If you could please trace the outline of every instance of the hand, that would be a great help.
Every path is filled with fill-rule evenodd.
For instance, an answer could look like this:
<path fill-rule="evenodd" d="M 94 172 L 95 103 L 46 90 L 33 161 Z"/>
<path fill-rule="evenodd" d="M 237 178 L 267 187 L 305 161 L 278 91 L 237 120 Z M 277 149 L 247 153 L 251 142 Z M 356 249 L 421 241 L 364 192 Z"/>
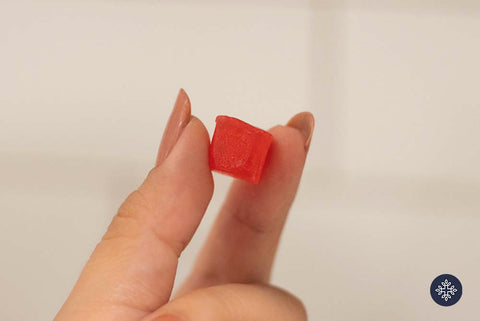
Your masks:
<path fill-rule="evenodd" d="M 281 232 L 299 183 L 314 125 L 311 113 L 300 113 L 293 117 L 286 126 L 277 126 L 269 130 L 274 138 L 260 183 L 256 185 L 238 180 L 234 181 L 207 240 L 189 277 L 172 299 L 171 295 L 179 256 L 191 239 L 211 199 L 214 186 L 208 160 L 209 135 L 202 122 L 190 114 L 190 102 L 185 92 L 181 90 L 166 128 L 159 150 L 156 164 L 140 187 L 126 199 L 84 268 L 72 292 L 56 317 L 55 321 L 142 321 L 301 321 L 306 320 L 306 312 L 301 302 L 289 293 L 269 285 L 271 269 Z"/>

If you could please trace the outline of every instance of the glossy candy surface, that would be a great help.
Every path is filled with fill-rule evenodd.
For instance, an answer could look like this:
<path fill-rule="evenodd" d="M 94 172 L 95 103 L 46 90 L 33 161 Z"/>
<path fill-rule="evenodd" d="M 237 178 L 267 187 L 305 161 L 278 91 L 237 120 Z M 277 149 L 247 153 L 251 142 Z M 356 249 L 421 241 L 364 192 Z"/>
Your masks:
<path fill-rule="evenodd" d="M 257 184 L 260 180 L 267 155 L 273 139 L 271 134 L 261 129 L 255 127 L 235 118 L 226 116 L 217 116 L 216 121 L 216 126 L 209 150 L 209 160 L 211 169 L 234 177 Z"/>

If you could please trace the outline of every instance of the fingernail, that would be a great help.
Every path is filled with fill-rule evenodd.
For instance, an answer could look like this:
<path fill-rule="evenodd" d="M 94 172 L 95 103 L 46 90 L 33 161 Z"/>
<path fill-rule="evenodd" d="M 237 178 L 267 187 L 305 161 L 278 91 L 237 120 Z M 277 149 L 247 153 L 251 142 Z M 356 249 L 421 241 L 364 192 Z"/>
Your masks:
<path fill-rule="evenodd" d="M 150 321 L 181 321 L 178 317 L 170 315 L 161 315 L 161 316 L 154 318 Z"/>
<path fill-rule="evenodd" d="M 287 126 L 295 128 L 301 132 L 305 137 L 305 150 L 308 151 L 312 137 L 314 128 L 314 123 L 315 123 L 313 115 L 309 112 L 304 112 L 297 114 L 291 118 L 287 124 Z"/>
<path fill-rule="evenodd" d="M 160 164 L 168 155 L 172 150 L 184 129 L 190 120 L 191 110 L 191 106 L 189 98 L 185 91 L 182 89 L 180 89 L 174 107 L 170 116 L 163 135 L 158 152 L 157 156 L 156 165 Z"/>

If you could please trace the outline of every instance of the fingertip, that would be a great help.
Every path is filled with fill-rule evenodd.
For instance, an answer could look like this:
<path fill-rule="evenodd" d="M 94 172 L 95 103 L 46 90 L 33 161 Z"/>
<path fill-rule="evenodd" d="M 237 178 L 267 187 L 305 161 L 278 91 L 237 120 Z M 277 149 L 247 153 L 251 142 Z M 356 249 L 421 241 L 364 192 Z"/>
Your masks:
<path fill-rule="evenodd" d="M 302 112 L 295 115 L 288 121 L 287 126 L 293 128 L 297 129 L 304 137 L 304 146 L 306 151 L 308 151 L 313 134 L 313 132 L 315 125 L 315 120 L 313 114 L 309 112 Z"/>
<path fill-rule="evenodd" d="M 273 140 L 270 152 L 266 162 L 264 176 L 277 176 L 290 181 L 293 177 L 300 177 L 304 164 L 306 156 L 306 151 L 304 147 L 305 141 L 305 136 L 298 130 L 292 127 L 279 125 L 272 128 L 269 132 L 273 135 Z"/>
<path fill-rule="evenodd" d="M 183 171 L 180 167 L 189 168 L 188 174 L 190 175 L 185 183 L 195 184 L 194 180 L 199 180 L 203 183 L 202 190 L 209 193 L 210 197 L 212 197 L 214 185 L 213 177 L 210 169 L 208 152 L 209 154 L 210 137 L 207 129 L 201 120 L 195 116 L 191 116 L 190 122 L 184 134 L 183 141 L 179 143 L 178 151 L 173 153 L 172 158 L 169 162 L 177 162 L 178 168 Z"/>
<path fill-rule="evenodd" d="M 199 140 L 201 140 L 203 144 L 208 146 L 210 143 L 210 137 L 208 131 L 206 127 L 200 119 L 193 115 L 192 114 L 189 126 L 195 127 L 192 130 L 194 135 L 197 135 Z"/>

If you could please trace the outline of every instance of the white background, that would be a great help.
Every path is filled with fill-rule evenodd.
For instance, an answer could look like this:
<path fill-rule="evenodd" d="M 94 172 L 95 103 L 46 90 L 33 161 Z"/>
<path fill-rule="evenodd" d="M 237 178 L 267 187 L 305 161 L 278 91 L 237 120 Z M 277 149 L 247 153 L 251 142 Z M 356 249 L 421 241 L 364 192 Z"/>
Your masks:
<path fill-rule="evenodd" d="M 306 304 L 311 320 L 474 320 L 480 311 L 480 247 L 478 238 L 480 223 L 480 5 L 475 1 L 367 1 L 252 1 L 105 1 L 0 1 L 0 319 L 6 321 L 51 320 L 73 285 L 81 269 L 124 197 L 140 183 L 154 161 L 159 140 L 179 87 L 184 87 L 190 95 L 193 111 L 212 131 L 216 114 L 232 115 L 263 128 L 286 122 L 296 111 L 309 110 L 315 114 L 317 125 L 302 185 L 288 221 L 277 259 L 273 281 L 298 295 Z M 184 279 L 223 198 L 230 179 L 217 173 L 214 199 L 197 234 L 182 257 L 178 279 Z M 454 273 L 463 283 L 464 292 L 459 304 L 447 308 L 436 305 L 429 296 L 429 283 L 440 273 Z"/>

